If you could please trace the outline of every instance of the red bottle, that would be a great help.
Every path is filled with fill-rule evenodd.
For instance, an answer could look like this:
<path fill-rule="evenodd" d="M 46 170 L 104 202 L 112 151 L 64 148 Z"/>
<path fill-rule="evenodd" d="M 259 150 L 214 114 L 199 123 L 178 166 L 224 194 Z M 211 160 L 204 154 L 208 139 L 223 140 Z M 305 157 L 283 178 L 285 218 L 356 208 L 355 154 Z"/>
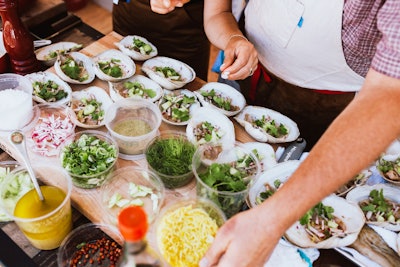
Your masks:
<path fill-rule="evenodd" d="M 3 42 L 10 59 L 11 69 L 12 72 L 23 75 L 38 71 L 40 66 L 36 58 L 34 51 L 33 39 L 29 32 L 19 17 L 17 4 L 18 0 L 0 0 L 0 14 L 2 19 L 3 29 Z"/>

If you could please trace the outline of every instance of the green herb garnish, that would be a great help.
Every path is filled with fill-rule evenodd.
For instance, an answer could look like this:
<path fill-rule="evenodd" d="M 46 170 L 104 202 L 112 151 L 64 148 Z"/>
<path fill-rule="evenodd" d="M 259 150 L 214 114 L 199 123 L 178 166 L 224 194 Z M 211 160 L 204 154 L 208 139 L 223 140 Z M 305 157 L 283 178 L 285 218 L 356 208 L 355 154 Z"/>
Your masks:
<path fill-rule="evenodd" d="M 183 137 L 172 138 L 162 139 L 157 139 L 154 143 L 150 145 L 146 152 L 146 158 L 150 166 L 155 170 L 163 174 L 170 175 L 180 175 L 185 174 L 191 171 L 192 158 L 196 149 L 196 147 L 185 138 Z"/>
<path fill-rule="evenodd" d="M 69 77 L 74 80 L 76 80 L 82 82 L 88 79 L 90 77 L 89 76 L 83 64 L 83 62 L 78 62 L 73 59 L 70 55 L 66 55 L 60 66 L 61 70 Z"/>
<path fill-rule="evenodd" d="M 177 71 L 170 67 L 157 67 L 156 65 L 155 70 L 155 71 L 165 78 L 167 78 L 175 81 L 179 81 L 181 80 L 181 76 Z"/>
<path fill-rule="evenodd" d="M 234 105 L 232 105 L 232 100 L 231 98 L 226 96 L 222 96 L 221 94 L 217 94 L 215 90 L 213 89 L 209 91 L 201 91 L 201 94 L 205 99 L 207 101 L 219 108 L 223 109 L 227 111 L 234 111 L 239 110 L 239 107 Z"/>
<path fill-rule="evenodd" d="M 254 124 L 259 127 L 265 131 L 269 134 L 276 138 L 282 137 L 288 134 L 288 130 L 285 126 L 285 125 L 278 123 L 271 119 L 266 117 L 264 114 L 261 119 L 254 120 Z"/>
<path fill-rule="evenodd" d="M 108 61 L 101 61 L 97 62 L 98 65 L 101 71 L 107 75 L 116 78 L 118 78 L 123 76 L 123 71 L 120 65 L 121 64 L 121 60 L 112 58 L 114 59 L 112 59 Z"/>
<path fill-rule="evenodd" d="M 33 88 L 33 92 L 35 95 L 48 102 L 54 102 L 62 99 L 67 97 L 68 93 L 61 88 L 60 87 L 57 83 L 51 80 L 48 80 L 44 82 L 38 81 L 36 81 L 32 83 Z"/>
<path fill-rule="evenodd" d="M 121 93 L 124 98 L 130 98 L 128 97 L 138 96 L 142 98 L 148 99 L 149 98 L 154 98 L 157 94 L 155 90 L 151 89 L 147 89 L 142 83 L 138 82 L 127 81 L 123 83 L 123 88 Z"/>
<path fill-rule="evenodd" d="M 133 45 L 130 47 L 129 48 L 144 55 L 148 55 L 153 51 L 152 47 L 148 44 L 144 42 L 137 38 L 133 38 Z"/>
<path fill-rule="evenodd" d="M 184 122 L 189 120 L 190 116 L 190 108 L 193 103 L 195 103 L 195 96 L 190 97 L 183 94 L 176 96 L 172 94 L 166 94 L 163 98 L 164 102 L 160 105 L 163 117 L 169 120 L 175 122 Z"/>

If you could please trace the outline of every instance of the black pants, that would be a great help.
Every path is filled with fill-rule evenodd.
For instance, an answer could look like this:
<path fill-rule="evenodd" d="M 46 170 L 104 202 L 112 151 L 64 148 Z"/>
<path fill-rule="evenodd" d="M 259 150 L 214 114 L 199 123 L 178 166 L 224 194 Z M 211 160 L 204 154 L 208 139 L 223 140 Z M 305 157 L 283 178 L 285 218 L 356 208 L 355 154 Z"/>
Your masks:
<path fill-rule="evenodd" d="M 206 81 L 207 79 L 210 50 L 210 44 L 205 34 L 203 26 L 203 12 L 204 2 L 199 0 L 193 0 L 181 7 L 167 14 L 159 14 L 152 11 L 148 0 L 135 0 L 128 3 L 120 1 L 118 5 L 114 4 L 112 13 L 113 23 L 113 30 L 124 36 L 131 35 L 138 35 L 147 39 L 157 47 L 159 55 L 173 58 L 184 62 L 190 66 L 195 70 L 197 76 Z"/>
<path fill-rule="evenodd" d="M 266 82 L 262 75 L 257 84 L 257 89 L 255 97 L 252 100 L 249 95 L 251 82 L 250 77 L 242 81 L 238 81 L 240 85 L 240 89 L 246 98 L 247 104 L 266 107 L 278 111 L 296 122 L 300 130 L 300 136 L 306 139 L 307 144 L 306 151 L 309 151 L 332 122 L 352 100 L 356 93 L 332 94 L 324 94 L 308 89 L 299 87 L 285 82 L 269 73 L 271 80 L 270 82 Z"/>

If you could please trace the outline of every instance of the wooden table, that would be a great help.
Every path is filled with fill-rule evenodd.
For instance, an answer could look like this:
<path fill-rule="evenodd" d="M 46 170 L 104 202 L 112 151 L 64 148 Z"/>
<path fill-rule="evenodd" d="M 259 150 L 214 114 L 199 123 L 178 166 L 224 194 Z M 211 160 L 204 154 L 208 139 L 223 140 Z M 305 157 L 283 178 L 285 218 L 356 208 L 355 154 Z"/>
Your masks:
<path fill-rule="evenodd" d="M 106 210 L 102 205 L 102 192 L 100 188 L 92 189 L 82 189 L 74 186 L 71 197 L 73 207 L 92 222 L 99 223 L 113 224 Z M 82 49 L 81 52 L 91 57 L 111 48 L 116 48 L 114 44 L 123 37 L 115 32 L 112 32 L 95 42 Z M 195 178 L 191 183 L 181 188 L 173 190 L 166 190 L 166 196 L 163 207 L 183 197 L 195 197 Z M 38 250 L 32 247 L 13 222 L 8 226 L 7 232 L 19 232 L 16 237 L 13 233 L 15 241 L 19 244 L 23 243 L 23 249 L 28 255 L 32 257 L 38 253 Z M 44 157 L 32 152 L 28 151 L 31 162 L 40 165 L 45 164 L 49 166 L 61 166 L 58 157 Z M 0 147 L 20 163 L 22 156 L 13 149 L 6 136 L 0 136 Z M 96 78 L 91 84 L 85 85 L 71 85 L 73 91 L 80 90 L 92 86 L 97 86 L 102 88 L 108 93 L 108 83 Z M 232 120 L 235 126 L 236 140 L 243 142 L 254 141 L 239 124 Z M 119 168 L 132 165 L 137 165 L 147 169 L 147 165 L 144 159 L 134 161 L 119 159 L 118 160 L 115 168 Z M 192 82 L 184 87 L 190 90 L 197 90 L 206 82 L 197 78 Z M 170 130 L 185 131 L 185 126 L 173 126 L 162 122 L 159 131 Z M 46 169 L 41 167 L 37 169 L 39 175 L 46 178 Z M 154 247 L 153 228 L 150 228 L 149 241 Z M 50 179 L 44 179 L 47 184 L 56 185 L 57 181 Z M 136 73 L 141 75 L 140 62 L 136 62 L 137 66 Z M 104 126 L 95 130 L 108 131 Z M 53 67 L 46 71 L 54 72 Z M 85 130 L 77 127 L 76 131 Z"/>

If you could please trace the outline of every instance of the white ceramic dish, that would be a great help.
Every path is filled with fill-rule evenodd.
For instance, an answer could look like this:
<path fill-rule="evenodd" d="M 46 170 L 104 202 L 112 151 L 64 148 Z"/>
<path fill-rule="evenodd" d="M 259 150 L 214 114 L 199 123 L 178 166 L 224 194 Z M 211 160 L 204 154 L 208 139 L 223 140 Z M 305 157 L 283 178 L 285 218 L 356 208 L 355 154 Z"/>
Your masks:
<path fill-rule="evenodd" d="M 243 95 L 233 87 L 229 85 L 223 83 L 215 82 L 209 82 L 203 86 L 198 90 L 194 92 L 202 105 L 208 107 L 213 107 L 227 116 L 233 116 L 239 113 L 246 105 L 246 101 Z M 223 105 L 219 105 L 213 100 L 216 96 L 220 101 L 223 101 Z"/>
<path fill-rule="evenodd" d="M 99 54 L 92 58 L 95 68 L 95 72 L 97 77 L 102 80 L 107 81 L 114 82 L 118 82 L 129 78 L 135 74 L 136 70 L 136 66 L 132 59 L 128 56 L 123 53 L 119 50 L 113 49 L 109 49 Z M 121 70 L 119 74 L 111 72 L 112 68 Z"/>
<path fill-rule="evenodd" d="M 160 84 L 163 88 L 171 90 L 181 88 L 187 84 L 195 79 L 196 75 L 194 70 L 188 65 L 180 61 L 166 57 L 159 56 L 152 58 L 145 61 L 142 66 L 142 71 L 147 75 L 153 80 Z M 169 69 L 170 74 L 163 74 L 166 69 Z M 172 73 L 177 75 L 173 76 L 169 75 Z M 162 69 L 163 71 L 158 71 Z"/>
<path fill-rule="evenodd" d="M 292 120 L 286 116 L 276 111 L 266 108 L 258 106 L 247 106 L 238 114 L 234 118 L 239 124 L 245 128 L 246 132 L 250 134 L 253 138 L 260 142 L 279 143 L 290 142 L 295 140 L 299 137 L 300 133 L 297 124 Z M 278 127 L 282 125 L 287 129 L 287 133 L 283 135 L 275 136 L 268 132 L 264 129 L 255 125 L 253 121 L 259 120 L 263 120 L 263 117 L 266 121 L 270 122 L 274 121 L 275 125 Z"/>
<path fill-rule="evenodd" d="M 110 96 L 113 101 L 117 101 L 121 99 L 128 98 L 147 99 L 153 102 L 157 101 L 163 96 L 163 91 L 160 85 L 147 77 L 139 74 L 136 74 L 128 79 L 118 82 L 112 83 L 114 82 L 109 82 L 109 90 Z"/>
<path fill-rule="evenodd" d="M 88 128 L 88 129 L 101 127 L 106 124 L 104 120 L 106 110 L 110 107 L 113 102 L 106 92 L 101 88 L 96 86 L 92 86 L 85 89 L 78 91 L 74 91 L 72 94 L 72 99 L 71 108 L 75 113 L 77 117 L 73 117 L 76 125 L 83 128 Z M 97 118 L 97 112 L 102 113 L 98 119 L 93 120 L 90 112 L 87 111 L 90 109 L 94 111 L 92 112 L 96 112 L 95 118 Z M 97 104 L 100 104 L 99 108 L 94 109 Z M 91 105 L 88 101 L 95 100 Z"/>
<path fill-rule="evenodd" d="M 82 48 L 82 45 L 74 42 L 58 42 L 41 48 L 36 50 L 35 52 L 36 56 L 37 59 L 47 66 L 53 66 L 56 60 L 58 55 L 63 54 L 74 51 L 76 51 Z"/>
<path fill-rule="evenodd" d="M 159 104 L 160 111 L 162 112 L 162 117 L 163 121 L 169 124 L 179 126 L 183 125 L 187 125 L 195 110 L 201 106 L 197 99 L 195 95 L 192 91 L 185 89 L 179 89 L 177 90 L 165 90 L 162 98 L 160 99 Z M 186 97 L 193 98 L 194 103 L 188 103 L 183 99 Z M 182 120 L 181 118 L 183 109 L 183 113 L 187 111 L 189 112 L 187 120 L 185 116 Z"/>
<path fill-rule="evenodd" d="M 140 36 L 134 35 L 128 35 L 118 42 L 114 43 L 122 52 L 130 57 L 134 60 L 143 61 L 151 58 L 157 56 L 158 52 L 157 48 L 150 42 L 145 38 Z M 152 51 L 148 52 L 150 50 L 148 49 L 141 49 L 142 46 L 143 47 L 147 44 L 147 48 L 150 47 Z M 139 43 L 137 44 L 133 44 L 135 39 Z M 140 43 L 144 43 L 144 45 L 140 46 L 142 45 Z"/>
<path fill-rule="evenodd" d="M 201 145 L 208 144 L 214 146 L 220 146 L 224 149 L 228 149 L 233 147 L 235 143 L 235 134 L 234 127 L 232 121 L 228 117 L 213 108 L 201 107 L 195 110 L 191 119 L 190 119 L 186 128 L 186 134 L 189 141 L 196 145 Z M 201 137 L 204 131 L 200 129 L 205 125 L 203 124 L 209 124 L 212 129 L 209 133 L 212 137 L 208 141 L 205 137 Z"/>
<path fill-rule="evenodd" d="M 54 67 L 57 74 L 61 79 L 69 83 L 76 84 L 89 84 L 94 80 L 95 76 L 95 68 L 93 62 L 89 57 L 82 53 L 78 52 L 71 52 L 64 55 L 60 55 L 54 64 Z M 69 68 L 75 65 L 79 65 L 80 73 L 76 78 L 72 78 L 65 73 L 63 69 L 66 65 L 66 61 L 69 61 Z"/>
<path fill-rule="evenodd" d="M 33 90 L 32 96 L 34 101 L 38 103 L 48 103 L 61 104 L 59 105 L 65 104 L 69 104 L 71 99 L 72 91 L 71 87 L 64 81 L 55 74 L 51 72 L 39 72 L 28 74 L 25 76 L 32 82 Z M 59 91 L 67 93 L 65 96 L 57 100 L 55 97 L 50 99 L 45 99 L 41 97 L 41 92 L 43 88 L 48 88 L 47 92 L 48 91 L 53 91 L 53 95 L 56 95 Z M 53 88 L 57 85 L 57 89 Z"/>

